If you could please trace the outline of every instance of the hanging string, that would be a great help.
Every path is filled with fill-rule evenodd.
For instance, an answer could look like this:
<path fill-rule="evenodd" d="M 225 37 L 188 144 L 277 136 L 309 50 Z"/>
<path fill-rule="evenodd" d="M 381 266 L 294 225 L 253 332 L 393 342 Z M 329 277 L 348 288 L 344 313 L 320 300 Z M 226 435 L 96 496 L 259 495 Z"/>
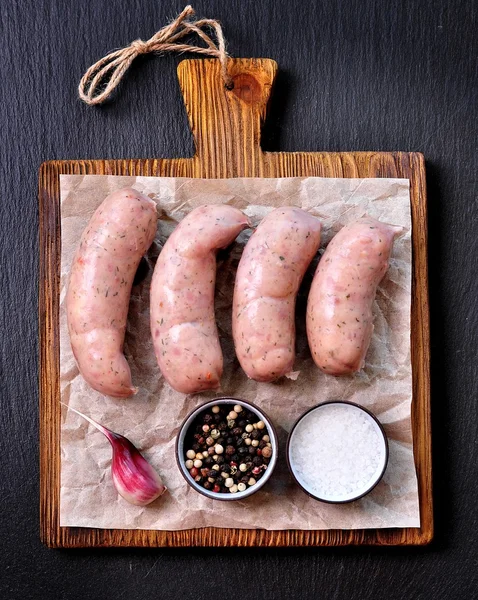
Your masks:
<path fill-rule="evenodd" d="M 78 90 L 80 98 L 89 105 L 96 105 L 105 102 L 113 92 L 136 57 L 140 55 L 156 52 L 188 52 L 217 57 L 221 65 L 221 74 L 227 87 L 231 84 L 231 79 L 228 75 L 227 70 L 228 55 L 225 49 L 225 41 L 220 23 L 213 19 L 187 20 L 195 14 L 194 10 L 189 4 L 173 22 L 163 28 L 147 41 L 135 40 L 129 46 L 111 53 L 101 59 L 89 68 L 81 79 Z M 193 32 L 204 42 L 206 46 L 198 46 L 177 42 Z M 214 32 L 217 43 L 203 29 L 208 28 Z"/>

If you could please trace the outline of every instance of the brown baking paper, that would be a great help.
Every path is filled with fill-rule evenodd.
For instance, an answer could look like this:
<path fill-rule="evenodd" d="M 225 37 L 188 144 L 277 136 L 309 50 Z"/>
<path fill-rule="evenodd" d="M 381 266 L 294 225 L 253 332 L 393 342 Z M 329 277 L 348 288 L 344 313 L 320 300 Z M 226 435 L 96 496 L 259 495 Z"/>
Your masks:
<path fill-rule="evenodd" d="M 61 353 L 61 400 L 131 440 L 160 473 L 169 491 L 147 508 L 130 505 L 117 495 L 110 474 L 111 450 L 105 437 L 72 411 L 62 410 L 60 525 L 103 528 L 135 528 L 173 530 L 210 526 L 238 528 L 297 529 L 416 527 L 420 525 L 417 484 L 412 447 L 411 418 L 412 378 L 410 356 L 411 232 L 409 181 L 404 179 L 250 178 L 211 180 L 172 178 L 62 175 L 61 184 L 62 245 L 60 323 Z M 312 362 L 305 335 L 305 312 L 307 292 L 317 260 L 308 271 L 297 301 L 297 380 L 284 379 L 277 383 L 258 383 L 247 379 L 237 363 L 231 335 L 231 305 L 236 266 L 250 231 L 243 232 L 232 247 L 218 256 L 216 313 L 225 361 L 221 394 L 207 393 L 186 396 L 171 389 L 163 380 L 155 359 L 149 328 L 149 292 L 152 269 L 158 253 L 177 223 L 192 209 L 205 203 L 234 205 L 248 214 L 256 225 L 274 206 L 297 205 L 323 220 L 322 249 L 342 226 L 366 215 L 407 228 L 406 234 L 395 242 L 390 268 L 378 291 L 374 307 L 375 330 L 363 373 L 339 378 L 323 374 Z M 73 358 L 66 325 L 65 291 L 72 258 L 81 234 L 94 210 L 109 193 L 130 185 L 158 202 L 160 216 L 157 237 L 149 253 L 150 274 L 141 284 L 133 288 L 124 350 L 139 394 L 131 399 L 112 399 L 92 390 L 83 380 Z M 181 422 L 192 409 L 217 395 L 230 395 L 254 402 L 268 414 L 279 430 L 280 456 L 274 475 L 261 491 L 244 500 L 230 503 L 210 500 L 190 488 L 180 474 L 175 461 L 175 440 Z M 367 497 L 346 505 L 328 505 L 312 499 L 293 483 L 284 458 L 287 433 L 296 419 L 311 406 L 330 399 L 351 400 L 372 410 L 384 425 L 390 444 L 389 464 L 382 481 Z"/>

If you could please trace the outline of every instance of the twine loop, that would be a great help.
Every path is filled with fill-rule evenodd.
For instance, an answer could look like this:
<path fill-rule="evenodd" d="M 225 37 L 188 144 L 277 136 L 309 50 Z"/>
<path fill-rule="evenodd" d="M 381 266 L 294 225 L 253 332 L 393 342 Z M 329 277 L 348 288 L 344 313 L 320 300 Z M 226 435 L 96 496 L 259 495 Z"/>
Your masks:
<path fill-rule="evenodd" d="M 128 46 L 110 53 L 91 66 L 82 77 L 78 89 L 80 98 L 89 105 L 100 104 L 107 100 L 118 85 L 136 57 L 140 55 L 156 52 L 188 52 L 210 56 L 217 57 L 221 65 L 221 73 L 226 87 L 230 88 L 231 80 L 227 72 L 227 65 L 228 55 L 225 48 L 225 41 L 220 23 L 213 19 L 187 20 L 195 14 L 194 10 L 189 4 L 175 20 L 160 30 L 146 42 L 138 38 Z M 189 34 L 196 34 L 206 45 L 200 46 L 177 42 Z M 215 36 L 217 44 L 211 37 L 204 29 L 212 30 Z"/>

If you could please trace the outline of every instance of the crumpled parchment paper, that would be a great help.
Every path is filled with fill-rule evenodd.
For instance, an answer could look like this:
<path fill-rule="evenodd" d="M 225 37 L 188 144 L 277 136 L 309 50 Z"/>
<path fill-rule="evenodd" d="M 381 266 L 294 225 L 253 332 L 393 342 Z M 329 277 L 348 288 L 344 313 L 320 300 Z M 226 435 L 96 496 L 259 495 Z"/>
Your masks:
<path fill-rule="evenodd" d="M 110 474 L 111 451 L 107 439 L 79 416 L 63 407 L 61 445 L 61 526 L 174 530 L 209 526 L 240 528 L 297 529 L 416 527 L 420 525 L 417 484 L 412 447 L 411 419 L 412 379 L 410 357 L 411 234 L 409 182 L 403 179 L 251 178 L 212 180 L 173 178 L 63 175 L 61 181 L 62 248 L 60 325 L 61 343 L 61 400 L 131 440 L 160 473 L 169 491 L 147 508 L 130 505 L 117 495 Z M 365 214 L 407 228 L 407 233 L 395 242 L 391 266 L 378 291 L 374 307 L 375 330 L 363 373 L 339 379 L 322 373 L 311 360 L 305 333 L 306 294 L 317 263 L 316 259 L 306 275 L 297 301 L 297 354 L 295 370 L 301 371 L 296 382 L 286 379 L 271 384 L 249 381 L 235 359 L 231 330 L 231 305 L 236 266 L 250 231 L 243 232 L 232 248 L 219 254 L 216 299 L 216 314 L 225 360 L 222 394 L 208 393 L 186 396 L 172 390 L 164 381 L 155 360 L 149 328 L 149 288 L 155 259 L 174 226 L 193 208 L 206 203 L 228 203 L 245 211 L 256 225 L 274 206 L 297 205 L 323 220 L 322 249 L 341 227 Z M 159 204 L 160 214 L 157 237 L 148 257 L 150 271 L 144 282 L 133 288 L 124 350 L 140 393 L 130 399 L 112 399 L 90 389 L 79 374 L 69 343 L 64 302 L 70 265 L 81 234 L 94 210 L 109 193 L 129 185 L 152 197 Z M 193 408 L 216 395 L 229 395 L 253 401 L 269 415 L 279 431 L 280 455 L 275 472 L 264 488 L 244 501 L 228 503 L 207 499 L 189 487 L 180 474 L 175 461 L 175 439 L 181 422 Z M 371 409 L 383 424 L 389 439 L 390 452 L 389 465 L 382 481 L 367 497 L 347 505 L 326 505 L 309 497 L 293 483 L 285 461 L 286 435 L 296 419 L 309 407 L 330 399 L 348 399 Z"/>

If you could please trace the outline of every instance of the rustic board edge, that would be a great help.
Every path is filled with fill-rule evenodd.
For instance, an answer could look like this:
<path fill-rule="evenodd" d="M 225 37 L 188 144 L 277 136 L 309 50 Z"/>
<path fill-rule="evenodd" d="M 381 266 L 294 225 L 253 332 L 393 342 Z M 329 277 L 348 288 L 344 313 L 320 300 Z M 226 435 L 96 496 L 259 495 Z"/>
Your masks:
<path fill-rule="evenodd" d="M 427 215 L 424 156 L 418 153 L 394 152 L 318 152 L 314 153 L 295 152 L 291 153 L 263 153 L 262 176 L 277 177 L 317 176 L 332 177 L 402 177 L 410 180 L 413 231 L 412 334 L 413 393 L 412 420 L 420 503 L 421 528 L 409 528 L 360 530 L 278 531 L 210 528 L 175 531 L 83 529 L 59 526 L 60 462 L 59 347 L 58 331 L 60 259 L 61 249 L 59 175 L 64 174 L 80 174 L 148 176 L 210 177 L 194 157 L 189 159 L 158 159 L 50 161 L 41 165 L 39 178 L 40 246 L 39 317 L 40 327 L 40 519 L 41 540 L 48 546 L 59 548 L 90 547 L 117 547 L 266 546 L 419 545 L 429 544 L 433 537 L 433 515 L 431 477 L 431 456 L 429 324 L 427 258 Z"/>

